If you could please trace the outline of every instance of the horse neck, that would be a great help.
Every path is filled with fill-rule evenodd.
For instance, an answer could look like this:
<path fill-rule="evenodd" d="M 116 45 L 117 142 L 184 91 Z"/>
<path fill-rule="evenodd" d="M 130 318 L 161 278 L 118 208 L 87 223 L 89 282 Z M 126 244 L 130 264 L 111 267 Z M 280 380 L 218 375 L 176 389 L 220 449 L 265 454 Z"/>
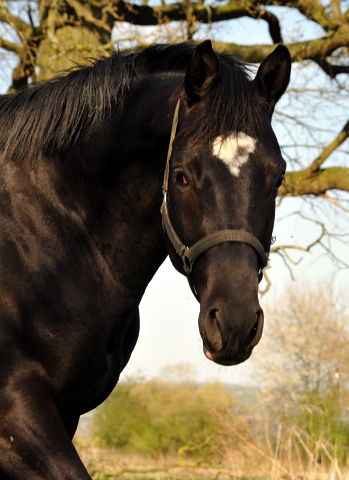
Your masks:
<path fill-rule="evenodd" d="M 89 163 L 95 165 L 86 177 L 86 182 L 83 188 L 83 209 L 86 213 L 86 221 L 93 237 L 114 276 L 134 298 L 141 298 L 149 282 L 167 255 L 160 213 L 163 177 L 171 128 L 174 105 L 166 106 L 173 86 L 157 90 L 156 96 L 151 94 L 154 87 L 142 85 L 122 116 L 116 115 L 104 130 L 102 137 L 112 139 L 109 145 L 99 140 L 101 148 L 90 142 L 85 145 L 80 145 L 84 158 L 90 158 Z M 103 169 L 98 172 L 97 158 Z"/>

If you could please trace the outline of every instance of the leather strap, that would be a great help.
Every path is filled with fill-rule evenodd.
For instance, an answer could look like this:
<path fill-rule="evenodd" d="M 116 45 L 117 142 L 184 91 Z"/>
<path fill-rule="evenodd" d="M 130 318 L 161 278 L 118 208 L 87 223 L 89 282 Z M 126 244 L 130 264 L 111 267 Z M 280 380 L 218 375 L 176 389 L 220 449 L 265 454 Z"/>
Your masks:
<path fill-rule="evenodd" d="M 178 123 L 178 117 L 180 104 L 180 100 L 178 100 L 175 109 L 172 126 L 169 145 L 165 170 L 164 174 L 163 187 L 162 189 L 164 198 L 163 203 L 167 203 L 167 197 L 169 181 L 170 161 L 170 160 L 172 153 L 172 148 L 174 139 L 176 134 Z"/>
<path fill-rule="evenodd" d="M 243 230 L 222 230 L 206 236 L 195 244 L 186 252 L 186 256 L 190 265 L 190 272 L 195 261 L 204 253 L 213 247 L 227 242 L 234 243 L 243 243 L 248 245 L 254 249 L 264 269 L 267 264 L 268 258 L 262 245 L 257 238 L 248 232 Z"/>

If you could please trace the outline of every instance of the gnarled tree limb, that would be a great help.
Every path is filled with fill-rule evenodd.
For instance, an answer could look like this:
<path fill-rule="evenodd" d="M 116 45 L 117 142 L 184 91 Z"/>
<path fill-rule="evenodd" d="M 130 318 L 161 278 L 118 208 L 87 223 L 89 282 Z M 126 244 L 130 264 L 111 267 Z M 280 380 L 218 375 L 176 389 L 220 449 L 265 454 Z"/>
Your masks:
<path fill-rule="evenodd" d="M 287 172 L 285 177 L 287 181 L 279 188 L 279 197 L 294 196 L 313 195 L 318 196 L 322 195 L 329 190 L 336 189 L 345 191 L 349 191 L 349 168 L 343 167 L 330 167 L 326 169 L 320 169 L 313 173 L 309 173 L 308 169 L 292 172 Z"/>

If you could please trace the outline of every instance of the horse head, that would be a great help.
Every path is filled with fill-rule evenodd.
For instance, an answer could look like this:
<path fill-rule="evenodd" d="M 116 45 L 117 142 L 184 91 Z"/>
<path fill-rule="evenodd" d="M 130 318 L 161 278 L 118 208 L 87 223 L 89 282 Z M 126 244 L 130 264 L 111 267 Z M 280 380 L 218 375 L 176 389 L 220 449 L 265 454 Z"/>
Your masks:
<path fill-rule="evenodd" d="M 206 357 L 222 365 L 237 364 L 246 360 L 261 338 L 264 319 L 258 296 L 258 285 L 269 254 L 275 214 L 275 199 L 285 173 L 286 165 L 271 125 L 272 114 L 276 103 L 285 91 L 290 78 L 291 60 L 287 48 L 280 45 L 261 64 L 253 81 L 248 77 L 242 65 L 214 52 L 210 41 L 205 41 L 195 49 L 185 75 L 184 83 L 174 120 L 164 184 L 163 223 L 167 234 L 169 255 L 176 269 L 187 276 L 193 291 L 200 303 L 199 327 Z"/>

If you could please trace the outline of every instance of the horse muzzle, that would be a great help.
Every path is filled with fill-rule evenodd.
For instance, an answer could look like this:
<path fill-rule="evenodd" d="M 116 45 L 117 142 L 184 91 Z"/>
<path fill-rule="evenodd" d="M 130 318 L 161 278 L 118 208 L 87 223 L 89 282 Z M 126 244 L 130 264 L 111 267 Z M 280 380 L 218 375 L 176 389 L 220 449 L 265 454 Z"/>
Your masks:
<path fill-rule="evenodd" d="M 262 309 L 258 305 L 254 313 L 250 311 L 245 313 L 243 322 L 238 322 L 232 318 L 227 317 L 227 309 L 221 309 L 216 307 L 207 309 L 205 314 L 201 315 L 199 319 L 200 329 L 204 344 L 204 353 L 207 358 L 221 365 L 236 365 L 243 362 L 249 358 L 253 349 L 261 339 L 264 322 L 264 317 Z"/>

